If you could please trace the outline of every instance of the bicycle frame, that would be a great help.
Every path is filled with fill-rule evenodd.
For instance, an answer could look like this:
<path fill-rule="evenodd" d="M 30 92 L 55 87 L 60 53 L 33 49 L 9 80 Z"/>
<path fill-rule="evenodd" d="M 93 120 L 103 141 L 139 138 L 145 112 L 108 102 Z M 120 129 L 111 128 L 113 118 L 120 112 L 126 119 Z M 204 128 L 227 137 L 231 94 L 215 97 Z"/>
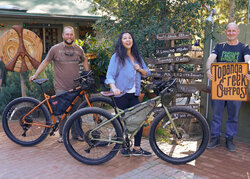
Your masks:
<path fill-rule="evenodd" d="M 122 141 L 113 140 L 103 139 L 96 139 L 92 137 L 92 132 L 99 129 L 100 128 L 108 123 L 109 123 L 116 119 L 120 120 L 121 127 L 125 134 L 125 136 L 128 136 L 128 133 L 126 129 L 126 125 L 124 121 L 122 120 L 122 116 L 127 112 L 132 111 L 134 110 L 136 106 L 143 105 L 152 101 L 156 101 L 156 105 L 154 106 L 158 106 L 161 102 L 161 96 L 158 96 L 154 98 L 138 104 L 137 105 L 124 110 L 120 109 L 116 106 L 115 108 L 116 112 L 116 115 L 110 119 L 102 122 L 95 127 L 89 134 L 89 138 L 92 140 L 102 141 L 107 142 L 111 142 L 115 143 L 122 144 L 125 142 L 124 137 Z M 180 134 L 177 129 L 169 112 L 167 108 L 164 104 L 162 104 L 163 108 L 166 113 L 168 117 L 170 122 L 174 129 L 178 138 L 180 137 Z M 130 135 L 129 139 L 131 140 L 137 133 L 144 124 L 146 122 L 147 118 L 145 118 L 140 124 L 136 130 Z M 114 101 L 113 97 L 112 95 L 112 100 Z M 153 112 L 149 113 L 150 114 Z"/>
<path fill-rule="evenodd" d="M 55 115 L 53 114 L 53 110 L 50 103 L 49 104 L 49 99 L 52 99 L 56 97 L 57 95 L 50 96 L 43 92 L 43 95 L 45 99 L 40 103 L 36 106 L 24 116 L 23 115 L 22 122 L 25 124 L 30 124 L 34 125 L 39 126 L 50 128 L 53 128 L 56 123 Z M 26 122 L 25 118 L 38 108 L 40 106 L 45 103 L 46 103 L 48 107 L 49 111 L 51 115 L 52 120 L 52 124 L 50 125 L 45 125 L 41 123 L 32 121 L 32 123 Z M 65 113 L 63 113 L 59 119 L 60 119 L 60 121 L 64 119 L 69 111 L 72 109 L 72 105 L 74 105 L 78 100 L 80 98 L 79 95 L 81 96 L 85 95 L 84 96 L 84 97 L 87 103 L 90 107 L 93 107 L 89 101 L 89 98 L 86 91 L 83 89 L 78 93 L 80 94 L 76 96 L 71 105 L 66 109 Z M 68 90 L 70 92 L 74 90 L 78 90 L 82 88 L 80 86 L 74 89 Z"/>

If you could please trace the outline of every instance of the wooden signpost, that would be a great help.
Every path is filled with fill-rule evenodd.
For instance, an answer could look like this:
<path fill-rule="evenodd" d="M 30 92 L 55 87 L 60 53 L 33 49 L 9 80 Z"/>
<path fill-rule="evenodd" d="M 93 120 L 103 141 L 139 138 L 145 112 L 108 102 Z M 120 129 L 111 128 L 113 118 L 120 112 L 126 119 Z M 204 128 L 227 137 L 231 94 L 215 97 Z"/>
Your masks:
<path fill-rule="evenodd" d="M 202 76 L 204 76 L 202 72 L 174 72 L 158 71 L 151 71 L 151 76 L 154 77 L 171 77 L 173 76 L 179 78 L 184 78 L 199 79 L 204 77 Z"/>
<path fill-rule="evenodd" d="M 213 76 L 212 85 L 212 99 L 215 100 L 232 100 L 243 101 L 247 101 L 248 95 L 248 82 L 246 76 L 248 72 L 248 63 L 214 63 L 213 62 L 211 71 Z"/>
<path fill-rule="evenodd" d="M 151 70 L 151 77 L 159 79 L 169 79 L 170 77 L 174 77 L 179 79 L 180 82 L 182 79 L 186 79 L 186 81 L 194 81 L 194 79 L 202 79 L 204 75 L 202 72 L 197 71 L 196 66 L 202 65 L 202 58 L 190 58 L 186 53 L 192 50 L 192 45 L 188 44 L 187 45 L 175 46 L 174 44 L 174 40 L 178 40 L 191 39 L 192 37 L 191 33 L 183 32 L 173 33 L 173 28 L 170 33 L 161 33 L 156 36 L 156 39 L 161 40 L 165 40 L 171 41 L 171 47 L 161 47 L 156 49 L 155 53 L 156 57 L 154 58 L 145 58 L 146 63 L 150 66 Z M 183 98 L 187 97 L 190 98 L 193 92 L 194 93 L 202 88 L 205 88 L 205 86 L 194 84 L 178 84 L 177 89 L 178 87 L 178 92 L 175 98 Z M 194 66 L 193 71 L 183 69 L 180 65 L 184 65 L 185 64 L 190 64 Z M 194 104 L 189 104 L 190 108 L 191 107 L 199 108 L 197 104 L 193 105 Z M 176 105 L 174 99 L 173 104 Z"/>
<path fill-rule="evenodd" d="M 185 39 L 190 39 L 193 37 L 188 33 L 184 32 L 180 32 L 178 33 L 161 33 L 156 36 L 157 39 L 160 40 L 170 40 Z"/>
<path fill-rule="evenodd" d="M 168 48 L 163 47 L 165 48 L 160 48 L 156 50 L 156 55 L 162 55 L 176 53 L 186 53 L 191 50 L 191 45 L 187 45 L 183 46 L 180 46 Z"/>
<path fill-rule="evenodd" d="M 188 56 L 174 56 L 170 57 L 166 57 L 152 58 L 146 58 L 145 61 L 150 64 L 156 64 L 156 65 L 160 64 L 164 64 L 179 63 L 183 63 L 198 64 L 202 64 L 202 59 L 200 58 L 191 58 Z"/>

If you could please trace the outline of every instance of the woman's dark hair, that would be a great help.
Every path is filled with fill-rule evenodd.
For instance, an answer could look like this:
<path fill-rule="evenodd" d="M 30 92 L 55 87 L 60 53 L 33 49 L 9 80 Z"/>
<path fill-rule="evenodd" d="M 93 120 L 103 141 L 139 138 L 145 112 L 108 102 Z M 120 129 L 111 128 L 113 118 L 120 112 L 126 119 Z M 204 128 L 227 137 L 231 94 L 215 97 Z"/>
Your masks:
<path fill-rule="evenodd" d="M 133 56 L 138 62 L 141 67 L 142 67 L 142 60 L 140 56 L 138 48 L 134 40 L 133 34 L 130 32 L 125 31 L 121 33 L 116 43 L 115 50 L 116 53 L 119 58 L 120 61 L 123 66 L 125 63 L 125 57 L 127 57 L 127 51 L 125 47 L 123 46 L 122 42 L 122 38 L 123 34 L 127 33 L 131 35 L 133 41 L 133 45 L 131 49 L 131 52 Z"/>

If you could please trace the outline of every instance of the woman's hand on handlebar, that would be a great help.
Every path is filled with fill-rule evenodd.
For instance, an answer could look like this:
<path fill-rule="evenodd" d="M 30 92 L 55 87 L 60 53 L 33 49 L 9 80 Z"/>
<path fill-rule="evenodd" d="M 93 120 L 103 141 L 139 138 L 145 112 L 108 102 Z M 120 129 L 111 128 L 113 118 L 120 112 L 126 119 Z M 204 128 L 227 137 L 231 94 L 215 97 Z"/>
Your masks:
<path fill-rule="evenodd" d="M 121 91 L 117 88 L 113 89 L 112 90 L 115 96 L 119 95 L 120 93 L 121 95 Z"/>
<path fill-rule="evenodd" d="M 121 94 L 120 88 L 119 90 L 114 84 L 110 84 L 111 89 L 115 96 L 116 96 L 120 94 Z"/>

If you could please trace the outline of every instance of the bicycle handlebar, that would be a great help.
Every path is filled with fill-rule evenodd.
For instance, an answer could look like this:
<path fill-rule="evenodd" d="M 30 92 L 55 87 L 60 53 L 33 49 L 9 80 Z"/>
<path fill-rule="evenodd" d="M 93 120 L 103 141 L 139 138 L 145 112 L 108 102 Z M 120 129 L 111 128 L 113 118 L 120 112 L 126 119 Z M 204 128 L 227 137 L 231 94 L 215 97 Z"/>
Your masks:
<path fill-rule="evenodd" d="M 74 79 L 74 83 L 75 82 L 79 81 L 81 84 L 82 80 L 86 80 L 86 78 L 92 74 L 92 73 L 91 69 L 90 71 L 84 71 L 82 72 L 80 77 L 76 79 Z"/>
<path fill-rule="evenodd" d="M 161 95 L 164 94 L 176 83 L 177 79 L 176 78 L 169 84 L 171 85 L 168 85 L 165 89 L 160 92 Z"/>

